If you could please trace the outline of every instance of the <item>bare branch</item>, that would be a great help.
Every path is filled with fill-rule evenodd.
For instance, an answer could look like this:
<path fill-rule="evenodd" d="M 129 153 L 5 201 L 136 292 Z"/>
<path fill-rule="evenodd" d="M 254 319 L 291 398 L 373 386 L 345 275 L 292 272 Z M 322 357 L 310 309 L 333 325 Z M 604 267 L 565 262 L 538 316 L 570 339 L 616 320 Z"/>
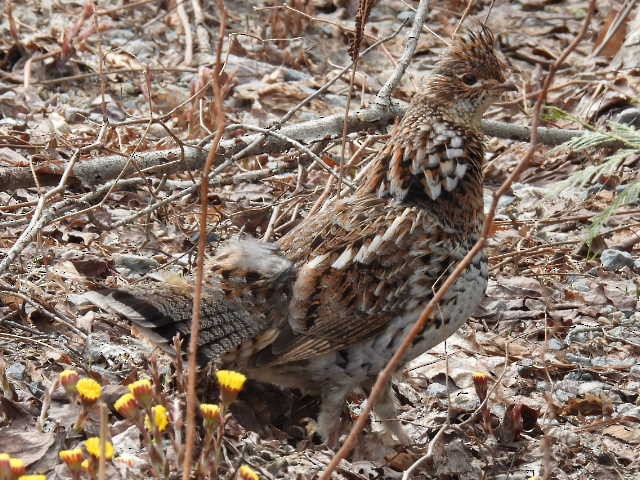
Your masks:
<path fill-rule="evenodd" d="M 406 70 L 414 54 L 421 31 L 426 18 L 429 0 L 421 0 L 415 12 L 413 25 L 407 39 L 403 53 L 394 71 L 383 87 L 379 91 L 375 101 L 376 107 L 387 111 L 390 105 L 391 93 L 400 81 Z"/>
<path fill-rule="evenodd" d="M 341 134 L 343 115 L 338 114 L 291 125 L 277 130 L 282 136 L 265 139 L 263 135 L 247 135 L 234 139 L 221 141 L 218 153 L 218 160 L 228 159 L 244 149 L 248 150 L 237 158 L 244 158 L 254 153 L 258 146 L 261 153 L 280 153 L 290 148 L 290 142 L 283 138 L 289 138 L 308 145 L 327 138 L 336 137 Z M 137 164 L 141 172 L 169 174 L 189 170 L 197 170 L 202 167 L 206 158 L 207 147 L 184 145 L 184 158 L 180 148 L 135 153 L 131 157 L 131 162 Z M 80 183 L 86 186 L 100 185 L 119 176 L 130 159 L 120 154 L 89 159 L 77 163 L 72 169 L 69 183 L 73 185 Z M 394 107 L 393 111 L 382 111 L 376 107 L 353 112 L 349 115 L 347 123 L 349 133 L 373 128 L 379 129 L 384 127 L 404 112 L 404 108 Z M 501 122 L 483 121 L 482 126 L 485 134 L 495 137 L 525 142 L 529 140 L 531 129 L 527 126 L 522 126 Z M 28 167 L 0 168 L 0 190 L 7 191 L 35 186 L 33 175 Z M 555 146 L 582 134 L 581 130 L 556 129 L 539 127 L 539 140 L 541 144 Z M 36 169 L 40 185 L 49 186 L 57 184 L 61 175 L 51 170 L 40 172 Z M 613 141 L 601 145 L 609 147 L 620 147 L 619 142 Z M 247 149 L 257 140 L 252 149 Z M 123 176 L 129 175 L 130 171 L 126 171 Z"/>

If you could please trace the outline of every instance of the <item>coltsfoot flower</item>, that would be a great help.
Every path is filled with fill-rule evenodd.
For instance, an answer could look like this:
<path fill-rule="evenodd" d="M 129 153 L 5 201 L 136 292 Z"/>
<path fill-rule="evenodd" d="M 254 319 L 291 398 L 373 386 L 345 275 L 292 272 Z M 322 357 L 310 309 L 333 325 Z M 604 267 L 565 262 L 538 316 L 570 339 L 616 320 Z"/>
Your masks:
<path fill-rule="evenodd" d="M 15 479 L 16 478 L 22 476 L 26 473 L 26 465 L 24 461 L 20 459 L 16 458 L 10 458 L 9 462 L 11 473 Z"/>
<path fill-rule="evenodd" d="M 208 429 L 214 429 L 218 425 L 221 420 L 221 414 L 220 407 L 215 404 L 200 404 L 199 408 L 204 420 L 204 427 Z"/>
<path fill-rule="evenodd" d="M 67 369 L 60 372 L 59 377 L 61 385 L 63 386 L 68 395 L 73 395 L 76 391 L 76 385 L 80 377 L 78 373 L 74 370 Z"/>
<path fill-rule="evenodd" d="M 246 465 L 241 465 L 238 471 L 238 478 L 241 480 L 259 480 L 259 475 L 252 469 Z"/>
<path fill-rule="evenodd" d="M 59 451 L 59 457 L 67 466 L 70 470 L 74 471 L 78 471 L 81 469 L 81 465 L 84 459 L 83 451 L 79 448 L 74 448 L 76 449 L 64 450 Z"/>
<path fill-rule="evenodd" d="M 92 437 L 87 439 L 84 443 L 85 448 L 90 455 L 96 458 L 100 458 L 101 454 L 101 443 L 99 437 Z M 104 445 L 105 460 L 110 460 L 113 458 L 114 450 L 112 443 L 110 441 L 106 441 Z"/>
<path fill-rule="evenodd" d="M 139 414 L 139 405 L 132 393 L 127 393 L 118 398 L 114 404 L 114 409 L 121 415 L 125 418 L 132 420 Z"/>
<path fill-rule="evenodd" d="M 147 407 L 151 405 L 153 397 L 153 387 L 151 381 L 147 379 L 143 379 L 134 382 L 128 385 L 129 391 L 139 403 Z"/>
<path fill-rule="evenodd" d="M 153 421 L 155 426 L 159 432 L 163 432 L 169 424 L 169 418 L 167 410 L 163 405 L 159 404 L 152 407 L 151 412 L 153 417 Z M 152 425 L 148 415 L 146 415 L 144 423 L 146 428 L 149 430 L 152 430 Z"/>
<path fill-rule="evenodd" d="M 246 381 L 246 376 L 242 373 L 230 370 L 220 370 L 216 372 L 217 381 L 220 387 L 220 394 L 223 405 L 227 406 L 234 402 L 242 389 Z"/>
<path fill-rule="evenodd" d="M 102 387 L 98 382 L 91 378 L 85 377 L 78 380 L 75 386 L 77 392 L 82 402 L 86 405 L 91 405 L 95 403 L 100 397 L 102 393 Z"/>
<path fill-rule="evenodd" d="M 12 478 L 10 463 L 11 459 L 10 455 L 5 453 L 0 453 L 0 479 L 8 479 Z"/>
<path fill-rule="evenodd" d="M 29 475 L 23 475 L 19 477 L 18 476 L 18 480 L 47 480 L 47 476 L 46 475 L 38 474 L 31 474 Z"/>
<path fill-rule="evenodd" d="M 488 383 L 489 377 L 486 373 L 480 372 L 473 372 L 472 378 L 474 386 L 476 393 L 481 401 L 484 401 L 487 395 L 488 389 Z"/>

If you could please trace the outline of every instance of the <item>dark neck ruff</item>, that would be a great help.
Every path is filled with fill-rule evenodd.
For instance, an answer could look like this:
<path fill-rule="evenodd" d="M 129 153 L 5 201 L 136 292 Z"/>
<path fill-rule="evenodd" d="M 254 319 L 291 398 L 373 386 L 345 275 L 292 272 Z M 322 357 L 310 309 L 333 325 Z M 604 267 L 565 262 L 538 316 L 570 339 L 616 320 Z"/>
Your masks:
<path fill-rule="evenodd" d="M 439 118 L 432 119 L 427 117 L 430 121 L 444 123 L 446 127 L 463 132 L 462 138 L 465 155 L 466 171 L 460 178 L 456 187 L 449 191 L 443 188 L 439 196 L 433 200 L 423 183 L 424 171 L 414 174 L 408 169 L 392 169 L 391 165 L 394 153 L 397 149 L 414 148 L 420 141 L 420 129 L 416 127 L 416 114 L 424 118 L 424 114 L 434 114 L 438 111 L 425 105 L 416 107 L 414 103 L 401 122 L 394 127 L 389 143 L 379 153 L 371 166 L 363 182 L 357 190 L 356 195 L 375 195 L 382 198 L 395 198 L 397 204 L 426 210 L 445 227 L 465 230 L 469 232 L 479 231 L 482 227 L 483 219 L 483 180 L 482 167 L 484 152 L 482 135 L 479 131 Z M 398 182 L 409 187 L 400 196 L 390 188 L 393 174 Z"/>

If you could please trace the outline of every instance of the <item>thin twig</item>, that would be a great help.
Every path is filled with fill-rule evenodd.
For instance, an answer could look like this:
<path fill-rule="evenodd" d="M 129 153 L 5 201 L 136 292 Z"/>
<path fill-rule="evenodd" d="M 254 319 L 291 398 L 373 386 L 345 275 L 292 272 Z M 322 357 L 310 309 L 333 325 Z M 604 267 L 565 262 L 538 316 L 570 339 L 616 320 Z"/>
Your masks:
<path fill-rule="evenodd" d="M 586 33 L 595 7 L 595 0 L 590 0 L 588 12 L 586 16 L 581 30 L 574 40 L 551 66 L 543 84 L 543 87 L 535 105 L 531 128 L 531 136 L 529 149 L 512 173 L 494 194 L 489 210 L 486 215 L 483 230 L 480 237 L 475 244 L 447 278 L 431 300 L 425 307 L 409 332 L 384 369 L 380 372 L 363 409 L 353 426 L 349 435 L 340 449 L 332 459 L 322 474 L 319 480 L 330 480 L 332 472 L 336 469 L 342 459 L 346 458 L 355 445 L 358 435 L 363 429 L 368 421 L 371 410 L 375 404 L 401 361 L 409 349 L 414 338 L 423 331 L 434 310 L 440 303 L 446 293 L 473 260 L 482 250 L 491 233 L 491 225 L 500 199 L 509 189 L 511 185 L 529 165 L 530 161 L 538 147 L 538 129 L 542 108 L 546 101 L 547 92 L 557 70 L 571 52 L 575 49 Z"/>
<path fill-rule="evenodd" d="M 312 94 L 303 99 L 278 120 L 278 124 L 282 124 L 289 120 L 294 114 L 311 101 L 319 96 L 327 90 L 345 74 L 355 63 L 352 61 L 341 69 L 335 76 Z M 397 36 L 407 23 L 405 20 L 393 33 L 386 37 L 382 38 L 369 46 L 359 54 L 358 59 L 361 59 L 371 51 L 380 45 L 389 41 Z"/>
<path fill-rule="evenodd" d="M 508 370 L 509 356 L 508 350 L 509 342 L 505 342 L 505 354 L 504 367 L 493 385 L 488 391 L 485 397 L 471 415 L 465 420 L 459 424 L 452 425 L 449 421 L 445 422 L 434 437 L 430 442 L 426 453 L 406 470 L 403 475 L 402 480 L 408 480 L 411 473 L 421 465 L 427 461 L 432 459 L 436 445 L 443 434 L 448 428 L 459 430 L 463 427 L 474 422 L 477 417 L 483 412 L 493 394 L 501 384 L 505 374 Z M 450 419 L 449 413 L 446 419 Z M 448 408 L 451 407 L 449 402 Z"/>
<path fill-rule="evenodd" d="M 100 440 L 99 447 L 99 451 L 100 455 L 98 461 L 98 480 L 106 480 L 106 450 L 108 430 L 108 426 L 107 407 L 104 401 L 100 400 L 99 403 L 99 436 Z"/>
<path fill-rule="evenodd" d="M 277 205 L 273 208 L 271 216 L 263 237 L 261 241 L 268 242 L 270 238 L 273 233 L 275 225 L 278 219 L 280 213 L 281 207 L 280 205 Z"/>
<path fill-rule="evenodd" d="M 399 83 L 410 63 L 417 46 L 418 39 L 422 30 L 422 27 L 426 19 L 429 4 L 429 0 L 421 0 L 416 10 L 412 27 L 407 38 L 403 52 L 393 73 L 377 94 L 375 101 L 377 108 L 385 110 L 389 109 L 391 96 L 392 91 Z"/>
<path fill-rule="evenodd" d="M 158 0 L 139 0 L 141 1 L 134 2 L 107 9 L 98 10 L 94 13 L 99 16 L 103 16 L 110 15 L 114 13 L 119 12 L 123 10 L 134 9 L 149 3 L 156 3 Z"/>
<path fill-rule="evenodd" d="M 197 352 L 199 339 L 201 302 L 204 276 L 204 260 L 207 234 L 208 190 L 208 185 L 209 172 L 214 162 L 220 141 L 224 134 L 225 129 L 223 104 L 224 95 L 221 83 L 222 63 L 222 50 L 226 27 L 226 14 L 224 0 L 217 0 L 217 6 L 220 22 L 216 52 L 216 61 L 212 76 L 212 87 L 214 96 L 211 109 L 216 130 L 206 161 L 201 173 L 200 186 L 200 197 L 201 205 L 199 219 L 200 234 L 198 241 L 198 251 L 196 265 L 192 317 L 190 333 L 187 374 L 186 417 L 185 446 L 184 453 L 182 479 L 189 480 L 191 476 L 195 435 L 195 413 L 197 401 L 196 394 L 197 372 Z"/>
<path fill-rule="evenodd" d="M 285 135 L 278 131 L 275 131 L 247 124 L 234 124 L 233 127 L 259 132 L 269 136 L 273 136 L 283 141 L 286 141 L 306 154 L 311 158 L 313 162 L 325 170 L 331 175 L 340 180 L 340 174 L 329 166 L 316 154 L 306 146 L 294 139 Z M 343 179 L 342 182 L 349 186 L 352 190 L 356 189 L 355 185 Z"/>
<path fill-rule="evenodd" d="M 469 0 L 467 3 L 466 7 L 454 30 L 454 31 L 451 35 L 452 38 L 455 38 L 462 24 L 468 15 L 475 2 L 475 0 Z"/>
<path fill-rule="evenodd" d="M 201 55 L 206 54 L 212 50 L 209 39 L 209 33 L 206 26 L 204 14 L 199 0 L 192 0 L 192 7 L 196 30 L 196 38 L 198 46 L 198 50 Z"/>
<path fill-rule="evenodd" d="M 43 314 L 53 320 L 63 324 L 81 338 L 86 339 L 87 335 L 75 326 L 73 321 L 59 312 L 53 311 L 42 302 L 35 300 L 24 293 L 17 288 L 7 284 L 4 280 L 0 280 L 0 292 L 9 294 L 23 299 L 27 303 L 31 305 Z"/>
<path fill-rule="evenodd" d="M 59 376 L 55 376 L 49 388 L 43 397 L 40 413 L 36 422 L 36 429 L 41 432 L 45 431 L 44 430 L 44 424 L 48 414 L 49 408 L 51 403 L 51 399 L 55 391 L 58 387 L 60 382 Z"/>
<path fill-rule="evenodd" d="M 68 163 L 63 173 L 57 186 L 50 190 L 40 197 L 30 222 L 0 263 L 0 275 L 5 273 L 20 252 L 30 243 L 46 224 L 44 220 L 43 212 L 50 199 L 59 193 L 63 192 L 73 168 L 81 153 L 84 153 L 101 146 L 106 135 L 108 125 L 104 124 L 101 129 L 95 142 L 90 145 L 76 149 Z"/>
<path fill-rule="evenodd" d="M 430 442 L 426 453 L 412 464 L 408 469 L 403 472 L 402 480 L 409 480 L 414 471 L 420 466 L 424 463 L 432 458 L 434 453 L 435 447 L 439 442 L 446 429 L 450 427 L 450 423 L 445 422 L 440 428 L 436 434 Z"/>
<path fill-rule="evenodd" d="M 204 150 L 198 146 L 185 145 L 178 148 L 140 152 L 132 155 L 132 159 L 140 165 L 142 171 L 152 167 L 156 173 L 172 173 L 184 170 L 185 163 L 192 169 L 201 168 L 205 158 Z M 87 159 L 79 163 L 74 170 L 73 175 L 85 185 L 97 185 L 120 176 L 123 169 L 130 160 L 126 155 L 112 155 Z M 344 114 L 337 114 L 283 127 L 278 132 L 302 143 L 309 144 L 315 141 L 339 136 L 342 131 Z M 273 136 L 267 140 L 263 134 L 257 134 L 221 141 L 220 157 L 228 157 L 244 158 L 255 153 L 259 147 L 260 153 L 279 153 L 290 147 L 290 143 Z M 349 133 L 373 128 L 381 128 L 403 113 L 405 108 L 395 105 L 392 109 L 382 110 L 377 106 L 350 113 L 348 121 Z M 526 142 L 530 139 L 530 127 L 500 122 L 482 121 L 483 133 L 494 137 Z M 14 167 L 0 170 L 0 190 L 14 190 L 18 188 L 28 188 L 34 185 L 32 175 L 28 168 Z M 539 127 L 539 142 L 545 145 L 556 146 L 583 134 L 582 130 L 559 129 Z M 59 181 L 55 175 L 45 174 L 39 179 L 41 185 L 50 185 Z M 613 139 L 600 145 L 599 147 L 620 148 L 623 144 Z M 150 121 L 146 119 L 134 122 Z M 118 127 L 126 122 L 119 122 Z M 208 144 L 208 138 L 203 144 Z"/>
<path fill-rule="evenodd" d="M 187 0 L 178 0 L 176 7 L 178 16 L 184 32 L 185 40 L 185 50 L 183 62 L 183 66 L 191 66 L 193 59 L 193 41 L 190 22 L 184 3 Z"/>

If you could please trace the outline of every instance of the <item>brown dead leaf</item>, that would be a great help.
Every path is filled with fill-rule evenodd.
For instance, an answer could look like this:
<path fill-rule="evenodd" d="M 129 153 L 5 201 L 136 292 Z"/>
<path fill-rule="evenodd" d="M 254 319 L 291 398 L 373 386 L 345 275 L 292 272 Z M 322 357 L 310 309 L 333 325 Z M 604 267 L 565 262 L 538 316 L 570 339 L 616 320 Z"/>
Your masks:
<path fill-rule="evenodd" d="M 625 311 L 631 311 L 636 310 L 637 304 L 637 288 L 632 282 L 626 283 L 616 281 L 612 282 L 606 282 L 603 286 L 605 296 L 617 309 Z"/>
<path fill-rule="evenodd" d="M 502 297 L 523 296 L 533 298 L 543 297 L 547 295 L 547 289 L 542 286 L 539 281 L 534 278 L 521 276 L 499 276 L 496 280 L 495 284 L 489 286 L 487 290 L 487 296 L 492 297 Z"/>
<path fill-rule="evenodd" d="M 612 23 L 619 11 L 618 9 L 611 9 L 608 14 L 596 39 L 594 45 L 594 49 L 601 48 L 599 55 L 604 57 L 611 58 L 617 54 L 624 42 L 627 30 L 628 17 L 609 39 L 605 44 L 601 46 L 610 28 Z"/>
<path fill-rule="evenodd" d="M 6 364 L 1 355 L 0 358 L 0 389 L 3 395 L 9 399 L 13 401 L 17 400 L 17 395 L 14 388 L 12 383 L 9 380 L 6 375 Z"/>
<path fill-rule="evenodd" d="M 0 148 L 0 163 L 16 167 L 19 166 L 25 166 L 29 165 L 29 160 L 17 152 L 11 149 L 7 148 Z"/>
<path fill-rule="evenodd" d="M 395 454 L 386 456 L 385 459 L 388 463 L 389 467 L 396 471 L 404 471 L 410 467 L 416 460 L 415 456 L 407 452 L 400 452 Z"/>
<path fill-rule="evenodd" d="M 565 300 L 572 301 L 577 301 L 584 302 L 584 298 L 582 294 L 578 291 L 565 288 L 563 294 L 564 292 L 564 296 Z"/>
<path fill-rule="evenodd" d="M 0 451 L 21 459 L 28 465 L 32 464 L 40 460 L 47 452 L 56 439 L 52 432 L 27 431 L 19 431 L 15 428 L 7 427 L 0 430 Z"/>
<path fill-rule="evenodd" d="M 73 403 L 62 403 L 57 401 L 53 401 L 48 412 L 48 416 L 58 424 L 68 430 L 70 430 L 78 418 L 80 411 L 80 407 Z"/>
<path fill-rule="evenodd" d="M 601 396 L 587 393 L 581 398 L 570 398 L 563 408 L 562 413 L 564 415 L 591 415 L 608 414 L 612 413 L 612 408 L 609 402 L 605 401 Z"/>
<path fill-rule="evenodd" d="M 621 425 L 612 425 L 604 429 L 603 432 L 604 433 L 618 439 L 630 444 L 640 444 L 640 426 L 636 425 L 632 426 Z"/>
<path fill-rule="evenodd" d="M 142 65 L 134 56 L 123 50 L 116 51 L 109 51 L 105 53 L 104 58 L 105 63 L 109 65 L 115 69 L 123 69 L 142 70 Z"/>
<path fill-rule="evenodd" d="M 591 306 L 598 305 L 604 305 L 608 304 L 608 300 L 604 292 L 604 285 L 598 284 L 586 292 L 582 292 L 581 294 L 586 304 Z"/>

